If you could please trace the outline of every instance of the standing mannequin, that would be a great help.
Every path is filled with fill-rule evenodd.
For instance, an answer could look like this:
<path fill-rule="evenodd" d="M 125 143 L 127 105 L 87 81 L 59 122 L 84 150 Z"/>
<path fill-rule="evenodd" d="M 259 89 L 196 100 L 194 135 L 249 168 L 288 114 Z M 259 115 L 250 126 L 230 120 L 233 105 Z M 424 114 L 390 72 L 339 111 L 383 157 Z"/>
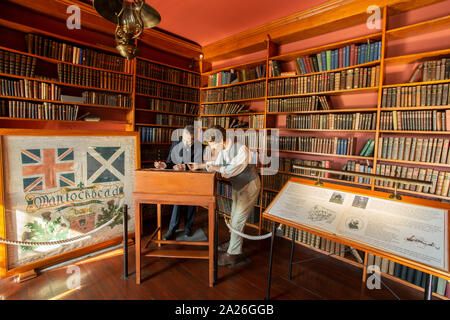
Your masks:
<path fill-rule="evenodd" d="M 235 143 L 230 139 L 225 139 L 226 135 L 225 129 L 219 126 L 215 126 L 208 130 L 215 129 L 218 134 L 207 141 L 210 147 L 217 152 L 217 156 L 215 160 L 202 165 L 191 165 L 190 167 L 194 169 L 206 168 L 210 172 L 218 172 L 225 178 L 230 180 L 232 184 L 232 196 L 231 227 L 236 230 L 242 232 L 244 229 L 246 221 L 253 211 L 260 192 L 260 179 L 254 165 L 249 164 L 249 151 L 247 147 L 239 143 Z M 242 252 L 242 245 L 243 241 L 242 237 L 232 232 L 227 250 L 219 256 L 218 263 L 219 266 L 233 266 L 246 260 Z M 217 135 L 223 137 L 222 139 L 217 139 Z"/>

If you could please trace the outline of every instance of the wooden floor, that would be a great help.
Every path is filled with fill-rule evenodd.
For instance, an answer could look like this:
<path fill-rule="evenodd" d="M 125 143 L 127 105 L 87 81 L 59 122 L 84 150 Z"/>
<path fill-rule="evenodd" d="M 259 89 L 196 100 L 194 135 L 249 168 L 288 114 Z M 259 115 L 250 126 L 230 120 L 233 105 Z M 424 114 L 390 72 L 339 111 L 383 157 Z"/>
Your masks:
<path fill-rule="evenodd" d="M 236 299 L 243 300 L 264 299 L 266 292 L 266 286 L 270 240 L 256 241 L 244 240 L 244 250 L 251 260 L 250 264 L 234 268 L 220 267 L 218 283 L 214 288 L 208 288 L 208 266 L 206 261 L 199 260 L 144 258 L 143 281 L 141 285 L 135 285 L 134 246 L 130 246 L 129 266 L 130 274 L 128 279 L 121 279 L 123 264 L 122 250 L 118 249 L 74 263 L 81 268 L 81 287 L 69 291 L 66 281 L 72 275 L 67 273 L 68 265 L 44 272 L 37 278 L 18 284 L 11 279 L 0 280 L 0 299 L 140 299 Z M 273 270 L 272 299 L 306 299 L 310 300 L 339 299 L 365 300 L 370 299 L 397 299 L 385 286 L 378 290 L 369 290 L 362 286 L 361 279 L 362 269 L 323 255 L 300 245 L 296 245 L 294 261 L 319 257 L 323 258 L 294 265 L 292 282 L 288 278 L 288 269 L 290 242 L 284 239 L 276 238 Z M 424 293 L 387 279 L 382 280 L 401 299 L 422 299 Z M 228 233 L 222 223 L 220 229 L 220 241 L 224 241 Z"/>

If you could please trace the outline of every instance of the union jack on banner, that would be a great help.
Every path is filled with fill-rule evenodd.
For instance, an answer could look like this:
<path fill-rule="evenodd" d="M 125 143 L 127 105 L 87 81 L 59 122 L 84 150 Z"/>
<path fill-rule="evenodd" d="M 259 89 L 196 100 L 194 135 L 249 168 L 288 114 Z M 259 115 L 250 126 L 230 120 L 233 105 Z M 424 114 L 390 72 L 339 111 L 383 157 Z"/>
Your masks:
<path fill-rule="evenodd" d="M 23 180 L 23 188 L 25 192 L 69 186 L 75 186 L 74 161 L 74 148 L 54 148 L 52 149 L 29 149 L 21 151 L 22 172 Z"/>

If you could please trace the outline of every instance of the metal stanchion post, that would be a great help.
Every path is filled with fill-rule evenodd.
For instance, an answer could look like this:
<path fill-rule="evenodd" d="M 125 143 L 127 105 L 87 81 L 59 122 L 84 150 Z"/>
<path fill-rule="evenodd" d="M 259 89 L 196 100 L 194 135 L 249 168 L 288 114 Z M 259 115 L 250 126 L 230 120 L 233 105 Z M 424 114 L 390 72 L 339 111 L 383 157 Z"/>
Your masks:
<path fill-rule="evenodd" d="M 123 275 L 123 279 L 127 279 L 128 277 L 128 206 L 124 204 L 123 221 L 123 268 L 124 266 Z"/>

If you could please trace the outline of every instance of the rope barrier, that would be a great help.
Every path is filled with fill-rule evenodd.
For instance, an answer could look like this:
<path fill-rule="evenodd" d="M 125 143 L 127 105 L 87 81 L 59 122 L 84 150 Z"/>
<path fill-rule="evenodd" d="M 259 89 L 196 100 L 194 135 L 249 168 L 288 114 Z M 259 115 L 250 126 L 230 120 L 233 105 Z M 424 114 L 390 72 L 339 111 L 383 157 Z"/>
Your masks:
<path fill-rule="evenodd" d="M 112 223 L 121 213 L 122 212 L 118 212 L 111 220 L 99 227 L 85 234 L 80 235 L 73 238 L 62 240 L 56 240 L 44 242 L 21 241 L 13 240 L 9 240 L 1 238 L 0 239 L 0 243 L 4 244 L 20 246 L 31 246 L 35 247 L 38 246 L 42 246 L 61 245 L 71 243 L 76 241 L 80 241 L 85 238 L 89 237 L 90 235 L 99 231 Z"/>
<path fill-rule="evenodd" d="M 226 226 L 228 227 L 230 231 L 240 236 L 249 240 L 263 240 L 268 238 L 272 236 L 272 232 L 268 233 L 264 235 L 258 236 L 254 236 L 248 235 L 238 231 L 231 227 L 227 220 L 225 215 L 223 215 L 225 222 Z"/>

